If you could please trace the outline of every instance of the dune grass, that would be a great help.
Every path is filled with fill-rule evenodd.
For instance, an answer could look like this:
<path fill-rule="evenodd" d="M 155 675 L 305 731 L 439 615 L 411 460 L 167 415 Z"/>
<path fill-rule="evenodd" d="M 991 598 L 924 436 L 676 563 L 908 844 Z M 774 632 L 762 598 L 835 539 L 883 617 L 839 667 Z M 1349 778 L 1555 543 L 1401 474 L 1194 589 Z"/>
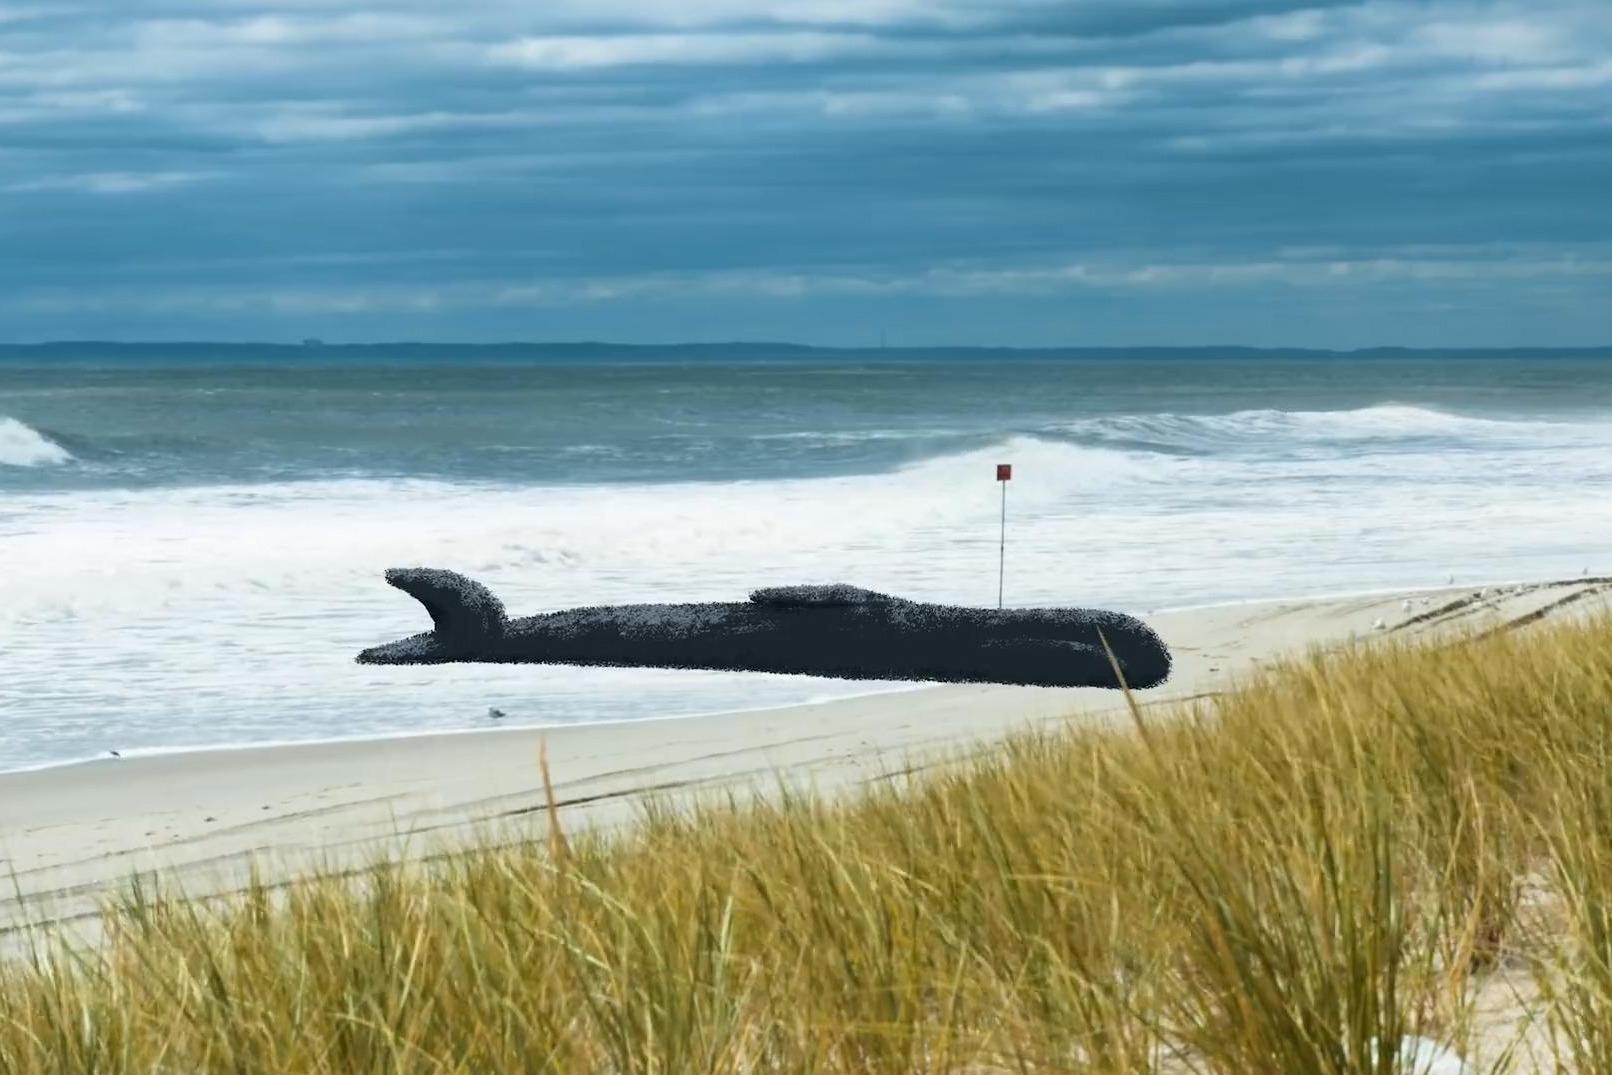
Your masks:
<path fill-rule="evenodd" d="M 857 797 L 831 799 L 782 785 L 760 803 L 651 804 L 633 829 L 612 836 L 534 828 L 529 842 L 309 880 L 273 894 L 262 885 L 218 903 L 186 903 L 133 888 L 107 910 L 107 940 L 96 950 L 41 946 L 32 958 L 0 964 L 0 1072 L 619 1073 L 1211 1072 L 1229 1075 L 1387 1075 L 1402 1035 L 1433 1037 L 1499 1071 L 1522 1056 L 1480 1041 L 1473 999 L 1481 983 L 1519 968 L 1543 990 L 1550 1048 L 1537 1070 L 1612 1073 L 1612 617 L 1541 628 L 1433 648 L 1383 641 L 1286 663 L 1215 699 L 1138 720 L 1133 734 L 1076 729 L 1028 733 L 939 769 L 870 783 Z"/>

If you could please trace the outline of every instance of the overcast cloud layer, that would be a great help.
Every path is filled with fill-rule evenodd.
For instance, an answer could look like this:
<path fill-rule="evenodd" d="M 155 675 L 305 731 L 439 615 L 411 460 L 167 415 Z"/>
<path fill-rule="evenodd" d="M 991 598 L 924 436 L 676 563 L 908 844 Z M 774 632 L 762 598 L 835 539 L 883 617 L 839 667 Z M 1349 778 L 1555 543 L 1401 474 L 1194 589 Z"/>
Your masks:
<path fill-rule="evenodd" d="M 334 0 L 26 0 L 0 7 L 0 341 L 58 338 L 399 339 L 784 339 L 835 344 L 999 343 L 1014 344 L 1570 345 L 1612 342 L 1612 5 L 1606 0 L 1287 2 L 1283 0 L 461 0 L 360 5 Z"/>

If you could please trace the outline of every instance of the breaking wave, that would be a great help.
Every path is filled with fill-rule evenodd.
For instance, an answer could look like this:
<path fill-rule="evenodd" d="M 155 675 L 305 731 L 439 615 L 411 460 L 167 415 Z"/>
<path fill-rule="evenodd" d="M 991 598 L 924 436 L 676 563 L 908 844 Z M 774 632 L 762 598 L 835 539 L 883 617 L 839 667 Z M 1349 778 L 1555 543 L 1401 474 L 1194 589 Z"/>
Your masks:
<path fill-rule="evenodd" d="M 27 425 L 12 418 L 0 416 L 0 466 L 29 467 L 57 465 L 73 461 L 74 456 L 63 447 Z"/>
<path fill-rule="evenodd" d="M 1480 439 L 1486 441 L 1533 437 L 1545 432 L 1568 433 L 1576 428 L 1570 424 L 1479 418 L 1402 404 L 1385 404 L 1351 410 L 1319 411 L 1244 410 L 1221 415 L 1191 415 L 1168 413 L 1097 416 L 1057 424 L 1048 430 L 1088 444 L 1167 451 L 1204 452 L 1267 445 L 1311 445 L 1333 443 Z"/>

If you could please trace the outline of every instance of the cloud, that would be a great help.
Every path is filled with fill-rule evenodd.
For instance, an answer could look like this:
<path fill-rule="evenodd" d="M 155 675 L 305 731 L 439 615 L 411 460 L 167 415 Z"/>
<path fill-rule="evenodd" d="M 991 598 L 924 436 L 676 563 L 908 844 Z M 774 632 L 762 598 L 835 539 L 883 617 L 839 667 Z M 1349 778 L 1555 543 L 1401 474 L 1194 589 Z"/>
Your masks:
<path fill-rule="evenodd" d="M 1470 79 L 1469 85 L 1475 89 L 1501 92 L 1555 90 L 1582 90 L 1599 88 L 1612 83 L 1612 59 L 1599 62 L 1562 65 L 1558 67 L 1535 67 L 1484 72 Z"/>
<path fill-rule="evenodd" d="M 118 195 L 139 193 L 195 184 L 219 177 L 219 173 L 174 171 L 141 173 L 109 171 L 46 176 L 0 185 L 0 191 L 17 193 L 43 191 L 80 192 L 93 195 Z"/>
<path fill-rule="evenodd" d="M 881 41 L 869 34 L 794 32 L 781 33 L 687 34 L 556 35 L 524 38 L 495 45 L 486 50 L 490 62 L 531 69 L 560 71 L 648 64 L 706 65 L 715 64 L 803 63 L 881 50 Z"/>
<path fill-rule="evenodd" d="M 367 44 L 426 39 L 452 30 L 454 23 L 416 15 L 362 12 L 337 15 L 264 14 L 246 18 L 223 20 L 197 18 L 177 19 L 156 19 L 133 23 L 130 35 L 135 48 L 142 51 L 199 50 L 246 47 L 276 48 L 344 43 Z"/>
<path fill-rule="evenodd" d="M 364 115 L 342 114 L 322 106 L 304 107 L 288 105 L 252 125 L 252 129 L 265 141 L 291 143 L 359 140 L 421 133 L 441 130 L 486 127 L 503 127 L 537 120 L 535 115 L 523 116 L 517 113 L 459 113 L 438 111 L 407 114 L 386 114 Z"/>
<path fill-rule="evenodd" d="M 1005 334 L 1040 296 L 1137 294 L 1181 308 L 1239 289 L 1302 289 L 1314 304 L 1393 285 L 1432 309 L 1475 287 L 1590 294 L 1605 283 L 1599 244 L 1612 240 L 1602 192 L 1612 185 L 1612 30 L 1602 0 L 860 0 L 468 0 L 452 5 L 406 0 L 368 7 L 325 0 L 85 0 L 5 10 L 0 31 L 0 195 L 49 208 L 0 218 L 0 292 L 57 298 L 0 314 L 0 337 L 76 328 L 73 301 L 136 324 L 143 300 L 151 317 L 236 316 L 249 336 L 306 317 L 431 316 L 470 329 L 475 311 L 610 307 L 630 324 L 675 330 L 669 304 L 750 300 L 832 311 L 888 302 L 887 319 L 937 324 L 930 304 L 948 296 L 997 305 Z M 1612 336 L 1612 315 L 1585 315 Z M 1334 249 L 1328 260 L 1283 251 Z"/>

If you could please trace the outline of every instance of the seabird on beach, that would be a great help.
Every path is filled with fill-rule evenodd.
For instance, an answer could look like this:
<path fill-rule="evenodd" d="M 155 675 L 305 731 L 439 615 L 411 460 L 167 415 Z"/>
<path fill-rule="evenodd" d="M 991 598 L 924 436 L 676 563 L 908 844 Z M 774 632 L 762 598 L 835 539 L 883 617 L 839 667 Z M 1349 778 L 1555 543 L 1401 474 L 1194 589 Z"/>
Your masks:
<path fill-rule="evenodd" d="M 488 711 L 488 717 L 495 719 L 499 719 L 506 716 L 505 712 L 495 707 L 490 707 Z"/>
<path fill-rule="evenodd" d="M 1373 621 L 1371 626 L 1373 630 L 1383 630 L 1387 627 L 1385 620 L 1379 617 Z"/>
<path fill-rule="evenodd" d="M 1402 603 L 1402 611 L 1409 612 L 1413 606 L 1411 599 L 1407 598 Z"/>

